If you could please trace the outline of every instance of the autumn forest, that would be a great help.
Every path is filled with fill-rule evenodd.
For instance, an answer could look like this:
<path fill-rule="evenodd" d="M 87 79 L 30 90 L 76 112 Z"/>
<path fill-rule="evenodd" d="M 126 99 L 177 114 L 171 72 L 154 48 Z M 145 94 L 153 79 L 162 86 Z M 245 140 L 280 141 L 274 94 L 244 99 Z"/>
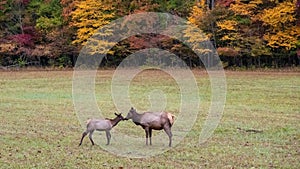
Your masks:
<path fill-rule="evenodd" d="M 73 67 L 80 51 L 87 41 L 98 29 L 114 20 L 127 15 L 143 12 L 163 12 L 182 17 L 203 31 L 218 53 L 225 68 L 239 67 L 246 68 L 265 68 L 296 67 L 300 65 L 300 0 L 181 0 L 1 0 L 0 5 L 0 68 L 33 66 L 44 67 Z M 192 50 L 178 40 L 155 34 L 144 34 L 127 38 L 113 46 L 101 64 L 107 67 L 116 67 L 125 58 L 138 50 L 153 47 L 167 50 L 177 55 L 191 67 L 202 67 L 202 64 Z M 203 39 L 189 35 L 187 30 L 187 38 L 200 43 Z"/>

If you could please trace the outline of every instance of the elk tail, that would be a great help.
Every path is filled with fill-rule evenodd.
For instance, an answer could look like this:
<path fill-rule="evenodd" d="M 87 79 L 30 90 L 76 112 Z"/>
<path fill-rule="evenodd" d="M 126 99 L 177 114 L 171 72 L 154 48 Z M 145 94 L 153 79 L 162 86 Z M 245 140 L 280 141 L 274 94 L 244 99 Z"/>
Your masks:
<path fill-rule="evenodd" d="M 175 120 L 175 115 L 171 114 L 172 113 L 167 113 L 167 116 L 171 125 L 172 126 Z"/>
<path fill-rule="evenodd" d="M 88 123 L 93 119 L 88 119 L 86 122 L 86 124 L 90 124 Z"/>

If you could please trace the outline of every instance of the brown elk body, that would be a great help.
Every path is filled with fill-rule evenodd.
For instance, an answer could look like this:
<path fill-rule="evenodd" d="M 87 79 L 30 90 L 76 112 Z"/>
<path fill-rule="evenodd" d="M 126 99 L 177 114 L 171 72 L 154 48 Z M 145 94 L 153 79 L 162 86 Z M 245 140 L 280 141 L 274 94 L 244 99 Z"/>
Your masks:
<path fill-rule="evenodd" d="M 128 113 L 124 120 L 132 119 L 132 120 L 136 125 L 140 125 L 145 131 L 146 135 L 146 145 L 148 145 L 148 138 L 149 136 L 150 144 L 151 146 L 152 144 L 152 139 L 151 141 L 152 135 L 152 130 L 160 130 L 164 129 L 169 138 L 169 145 L 171 148 L 172 140 L 172 135 L 171 128 L 174 122 L 174 120 L 175 116 L 170 113 L 164 112 L 145 112 L 140 114 L 136 112 L 137 111 L 133 108 L 131 108 Z"/>
<path fill-rule="evenodd" d="M 121 120 L 124 120 L 123 116 L 120 114 L 116 114 L 115 112 L 116 117 L 113 119 L 89 119 L 87 122 L 87 127 L 86 131 L 83 132 L 81 140 L 79 146 L 81 145 L 83 140 L 85 136 L 89 133 L 89 138 L 93 146 L 94 144 L 94 142 L 92 138 L 93 133 L 95 130 L 100 131 L 105 131 L 106 133 L 107 141 L 107 145 L 111 144 L 110 143 L 111 136 L 110 131 L 113 127 L 117 125 Z"/>

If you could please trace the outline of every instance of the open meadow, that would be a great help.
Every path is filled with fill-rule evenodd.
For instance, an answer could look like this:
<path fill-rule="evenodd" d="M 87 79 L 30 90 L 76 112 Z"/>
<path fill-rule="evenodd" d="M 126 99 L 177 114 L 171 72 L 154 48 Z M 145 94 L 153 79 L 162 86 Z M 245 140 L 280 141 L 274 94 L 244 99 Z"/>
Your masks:
<path fill-rule="evenodd" d="M 210 82 L 207 74 L 201 70 L 193 70 L 199 89 L 199 95 L 201 99 L 201 109 L 195 124 L 192 129 L 182 141 L 167 151 L 154 157 L 143 158 L 121 157 L 106 151 L 102 147 L 106 142 L 105 133 L 94 133 L 94 139 L 97 145 L 93 146 L 86 137 L 82 145 L 78 146 L 84 128 L 80 124 L 74 109 L 72 94 L 72 83 L 73 71 L 0 71 L 0 168 L 116 168 L 300 168 L 300 72 L 252 72 L 244 71 L 238 72 L 226 71 L 227 91 L 226 103 L 221 121 L 211 138 L 204 144 L 198 145 L 200 131 L 205 120 L 210 103 Z M 139 111 L 145 110 L 150 106 L 148 95 L 154 90 L 164 91 L 167 101 L 166 110 L 177 115 L 179 111 L 180 97 L 179 89 L 174 80 L 167 74 L 157 70 L 148 70 L 140 73 L 132 80 L 129 90 L 131 100 Z M 113 118 L 116 110 L 112 100 L 111 89 L 112 77 L 115 70 L 99 70 L 96 79 L 95 94 L 98 106 L 106 117 Z M 112 132 L 111 147 L 116 146 L 116 140 L 121 140 L 117 133 L 122 133 L 142 138 L 141 142 L 133 143 L 143 147 L 145 134 L 140 126 L 136 126 L 130 121 L 121 121 Z M 167 148 L 168 137 L 161 131 L 153 131 L 153 134 L 163 133 L 165 144 L 159 144 L 153 141 L 153 146 Z M 144 148 L 151 149 L 150 145 Z M 132 105 L 127 105 L 129 110 Z M 124 116 L 128 113 L 123 111 Z"/>

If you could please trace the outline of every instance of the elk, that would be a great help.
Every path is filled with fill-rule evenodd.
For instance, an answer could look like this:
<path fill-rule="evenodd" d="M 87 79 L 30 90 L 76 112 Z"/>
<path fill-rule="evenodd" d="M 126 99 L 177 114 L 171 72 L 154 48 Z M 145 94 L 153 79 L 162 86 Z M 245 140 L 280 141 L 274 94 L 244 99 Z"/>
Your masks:
<path fill-rule="evenodd" d="M 124 118 L 121 114 L 113 113 L 117 116 L 113 119 L 89 119 L 87 122 L 87 127 L 86 131 L 83 132 L 81 140 L 79 146 L 81 145 L 83 140 L 85 136 L 89 133 L 89 138 L 93 146 L 94 144 L 94 142 L 92 138 L 93 133 L 95 130 L 100 131 L 104 131 L 106 132 L 107 144 L 105 145 L 109 145 L 110 143 L 111 136 L 110 131 L 113 127 L 117 125 L 121 120 L 124 120 Z"/>
<path fill-rule="evenodd" d="M 148 138 L 149 136 L 150 144 L 151 146 L 152 144 L 152 139 L 151 141 L 152 135 L 152 129 L 155 130 L 160 130 L 164 129 L 169 138 L 169 147 L 171 147 L 172 141 L 172 135 L 171 128 L 174 122 L 175 117 L 173 114 L 165 112 L 145 112 L 140 114 L 136 112 L 136 111 L 132 106 L 127 115 L 124 119 L 125 120 L 127 120 L 132 119 L 132 120 L 136 125 L 140 125 L 145 131 L 146 135 L 146 145 L 148 145 Z"/>

